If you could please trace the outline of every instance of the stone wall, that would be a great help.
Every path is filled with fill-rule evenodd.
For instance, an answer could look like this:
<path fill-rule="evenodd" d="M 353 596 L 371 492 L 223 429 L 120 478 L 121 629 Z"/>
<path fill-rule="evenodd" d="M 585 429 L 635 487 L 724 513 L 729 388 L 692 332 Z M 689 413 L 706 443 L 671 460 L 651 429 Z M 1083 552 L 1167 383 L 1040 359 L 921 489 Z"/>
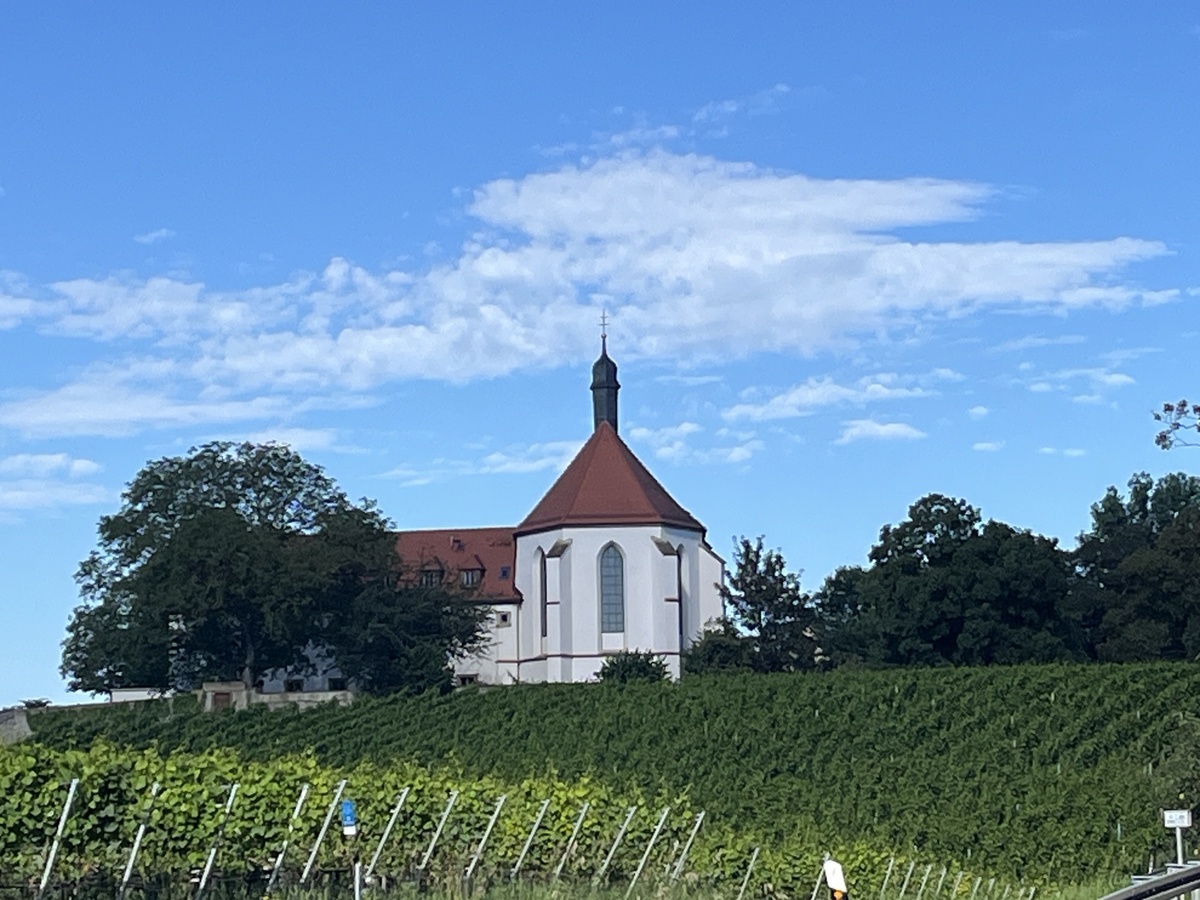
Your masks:
<path fill-rule="evenodd" d="M 32 736 L 28 723 L 27 711 L 22 708 L 0 709 L 0 745 L 13 744 Z"/>

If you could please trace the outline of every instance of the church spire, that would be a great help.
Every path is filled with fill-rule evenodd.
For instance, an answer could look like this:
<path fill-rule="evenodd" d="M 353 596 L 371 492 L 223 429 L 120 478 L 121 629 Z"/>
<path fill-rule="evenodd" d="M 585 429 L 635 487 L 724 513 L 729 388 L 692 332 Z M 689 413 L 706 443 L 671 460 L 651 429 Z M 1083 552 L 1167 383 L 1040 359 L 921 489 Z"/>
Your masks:
<path fill-rule="evenodd" d="M 601 354 L 593 366 L 591 389 L 593 397 L 594 428 L 599 429 L 601 422 L 607 421 L 616 432 L 618 428 L 618 391 L 620 386 L 617 380 L 617 367 L 607 354 L 607 314 L 603 312 L 600 324 L 601 328 L 602 346 Z"/>

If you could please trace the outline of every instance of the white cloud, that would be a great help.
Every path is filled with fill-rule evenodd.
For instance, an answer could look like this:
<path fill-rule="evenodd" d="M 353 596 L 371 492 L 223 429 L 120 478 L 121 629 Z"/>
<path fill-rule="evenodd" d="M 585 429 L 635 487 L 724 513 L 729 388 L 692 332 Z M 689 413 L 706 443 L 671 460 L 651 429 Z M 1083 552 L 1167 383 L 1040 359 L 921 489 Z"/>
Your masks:
<path fill-rule="evenodd" d="M 1112 366 L 1121 365 L 1139 358 L 1143 356 L 1162 352 L 1162 348 L 1156 347 L 1136 347 L 1132 348 L 1125 348 L 1107 352 L 1099 356 Z"/>
<path fill-rule="evenodd" d="M 1048 337 L 1038 334 L 1032 334 L 1025 337 L 1004 342 L 992 349 L 997 352 L 1006 352 L 1021 351 L 1049 346 L 1057 346 L 1078 344 L 1087 341 L 1083 335 L 1064 335 L 1052 337 Z"/>
<path fill-rule="evenodd" d="M 526 447 L 510 448 L 488 454 L 474 471 L 481 474 L 501 473 L 522 474 L 547 470 L 562 471 L 578 452 L 582 444 L 578 441 L 557 441 L 532 444 Z"/>
<path fill-rule="evenodd" d="M 140 389 L 129 385 L 125 379 L 99 372 L 93 379 L 75 382 L 46 393 L 0 404 L 0 425 L 32 438 L 79 435 L 118 436 L 132 434 L 147 428 L 166 427 L 275 418 L 296 408 L 283 398 L 261 397 L 246 399 L 203 397 L 194 400 L 178 399 L 159 389 Z"/>
<path fill-rule="evenodd" d="M 1081 369 L 1062 370 L 1053 376 L 1064 381 L 1082 378 L 1090 381 L 1097 386 L 1106 387 L 1121 387 L 1131 385 L 1136 383 L 1132 377 L 1124 373 L 1114 372 L 1104 368 L 1085 368 Z"/>
<path fill-rule="evenodd" d="M 1082 306 L 1119 307 L 1150 297 L 1121 281 L 1125 266 L 1168 253 L 1162 243 L 1125 237 L 1085 242 L 912 242 L 901 229 L 976 219 L 994 192 L 988 185 L 940 179 L 821 179 L 691 154 L 626 150 L 548 171 L 486 183 L 473 193 L 466 209 L 477 225 L 455 256 L 422 268 L 370 271 L 335 257 L 323 271 L 252 289 L 226 293 L 172 277 L 73 279 L 51 284 L 38 314 L 48 331 L 98 341 L 121 341 L 123 356 L 106 361 L 115 394 L 90 369 L 70 384 L 0 405 L 0 424 L 37 434 L 114 434 L 167 424 L 255 420 L 292 405 L 292 394 L 361 393 L 397 379 L 436 379 L 458 383 L 591 359 L 595 342 L 591 323 L 602 304 L 614 312 L 613 341 L 625 361 L 648 357 L 693 365 L 769 352 L 811 354 L 924 331 L 944 318 L 997 310 L 1069 311 Z M 730 411 L 751 420 L 803 415 L 825 393 L 859 396 L 870 390 L 810 381 L 768 402 Z M 835 396 L 830 402 L 868 402 L 922 390 L 920 381 L 898 387 L 879 382 L 877 397 Z M 0 301 L 0 328 L 34 314 L 29 302 Z M 146 373 L 169 368 L 169 382 Z M 637 140 L 662 138 L 648 128 Z"/>
<path fill-rule="evenodd" d="M 1072 402 L 1084 404 L 1101 404 L 1107 402 L 1108 398 L 1105 392 L 1135 384 L 1135 380 L 1128 374 L 1101 367 L 1060 370 L 1056 372 L 1042 374 L 1037 380 L 1027 383 L 1028 390 L 1036 393 L 1071 392 Z M 1080 385 L 1081 380 L 1087 384 Z"/>
<path fill-rule="evenodd" d="M 722 415 L 728 420 L 745 419 L 755 421 L 773 420 L 808 415 L 823 407 L 839 405 L 861 405 L 872 402 L 924 396 L 927 392 L 920 387 L 895 386 L 896 376 L 886 375 L 862 378 L 855 385 L 841 385 L 828 378 L 810 378 L 803 384 L 795 386 L 761 403 L 741 403 L 723 411 Z"/>
<path fill-rule="evenodd" d="M 92 460 L 72 456 L 66 453 L 21 453 L 0 458 L 0 512 L 9 513 L 20 510 L 53 509 L 63 506 L 98 503 L 111 499 L 110 492 L 102 486 L 83 480 L 101 471 L 101 466 Z M 3 521 L 21 521 L 5 516 Z"/>
<path fill-rule="evenodd" d="M 1004 441 L 985 441 L 973 443 L 972 447 L 973 451 L 988 452 L 995 452 L 1001 450 L 1004 446 Z"/>
<path fill-rule="evenodd" d="M 687 463 L 696 464 L 735 463 L 746 461 L 765 446 L 756 436 L 754 432 L 734 432 L 723 427 L 715 435 L 724 442 L 733 439 L 734 443 L 700 448 L 689 441 L 691 437 L 702 432 L 703 428 L 695 423 L 686 421 L 679 424 L 655 429 L 635 426 L 629 429 L 628 434 L 632 441 L 648 444 L 652 448 L 656 458 L 679 464 Z"/>
<path fill-rule="evenodd" d="M 975 405 L 968 409 L 967 412 L 968 416 L 972 419 L 977 420 L 984 418 L 989 414 L 989 410 L 986 406 L 980 405 Z"/>
<path fill-rule="evenodd" d="M 486 474 L 526 474 L 549 470 L 560 473 L 579 452 L 582 441 L 552 441 L 535 443 L 526 446 L 512 445 L 475 460 L 442 458 L 436 458 L 425 463 L 407 463 L 389 470 L 382 476 L 400 480 L 402 486 L 419 486 L 454 478 Z"/>
<path fill-rule="evenodd" d="M 5 330 L 13 328 L 20 324 L 23 320 L 32 316 L 36 309 L 36 304 L 30 299 L 10 296 L 0 293 L 0 330 Z"/>
<path fill-rule="evenodd" d="M 711 124 L 742 112 L 752 115 L 768 113 L 776 111 L 780 100 L 791 92 L 790 85 L 779 83 L 770 88 L 744 98 L 710 102 L 697 109 L 692 116 L 693 123 L 698 125 Z"/>
<path fill-rule="evenodd" d="M 211 340 L 285 323 L 293 315 L 287 308 L 288 300 L 299 300 L 304 305 L 318 306 L 322 298 L 313 290 L 306 300 L 297 296 L 312 284 L 307 278 L 298 284 L 286 284 L 263 290 L 251 290 L 235 296 L 205 291 L 203 284 L 185 282 L 164 276 L 154 277 L 144 281 L 113 277 L 103 279 L 75 279 L 51 284 L 57 314 L 49 329 L 55 333 L 108 340 L 120 337 L 187 342 L 202 338 Z"/>
<path fill-rule="evenodd" d="M 279 443 L 284 444 L 299 452 L 315 450 L 334 449 L 337 441 L 337 430 L 333 428 L 318 428 L 284 427 L 280 426 L 257 431 L 245 436 L 244 440 L 254 443 Z"/>
<path fill-rule="evenodd" d="M 9 511 L 43 509 L 53 509 L 61 506 L 95 504 L 111 500 L 110 492 L 102 486 L 83 482 L 42 479 L 18 479 L 10 481 L 0 481 L 0 510 Z"/>
<path fill-rule="evenodd" d="M 0 458 L 0 476 L 7 477 L 44 478 L 57 474 L 66 474 L 72 477 L 84 477 L 101 472 L 101 466 L 93 461 L 85 458 L 75 458 L 65 453 L 43 454 L 33 454 L 23 453 Z"/>
<path fill-rule="evenodd" d="M 159 228 L 159 229 L 133 236 L 133 240 L 141 244 L 150 245 L 176 236 L 176 232 L 168 228 Z"/>
<path fill-rule="evenodd" d="M 724 377 L 720 375 L 693 375 L 669 374 L 655 377 L 656 382 L 668 384 L 677 384 L 687 387 L 697 387 L 724 381 Z"/>
<path fill-rule="evenodd" d="M 1060 455 L 1070 458 L 1077 458 L 1086 455 L 1086 450 L 1078 448 L 1069 448 L 1061 449 L 1049 446 L 1044 446 L 1039 448 L 1038 453 L 1045 455 Z"/>
<path fill-rule="evenodd" d="M 715 448 L 706 452 L 708 457 L 716 461 L 731 463 L 737 463 L 749 460 L 753 454 L 762 450 L 765 445 L 761 440 L 751 439 L 731 447 L 721 448 Z"/>
<path fill-rule="evenodd" d="M 702 431 L 701 425 L 686 421 L 676 425 L 653 429 L 642 427 L 633 427 L 627 432 L 632 440 L 648 444 L 653 448 L 656 457 L 676 462 L 680 462 L 695 451 L 688 443 L 688 437 Z"/>
<path fill-rule="evenodd" d="M 843 422 L 843 431 L 834 444 L 842 445 L 861 440 L 912 440 L 926 437 L 925 433 L 908 424 L 895 422 L 883 423 L 867 419 Z"/>

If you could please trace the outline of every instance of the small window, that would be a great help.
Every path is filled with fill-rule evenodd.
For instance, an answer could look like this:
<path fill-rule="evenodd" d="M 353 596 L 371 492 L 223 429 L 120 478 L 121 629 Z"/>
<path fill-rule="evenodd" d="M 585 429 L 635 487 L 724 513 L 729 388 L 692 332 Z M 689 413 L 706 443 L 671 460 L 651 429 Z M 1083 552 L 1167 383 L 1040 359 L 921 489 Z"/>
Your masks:
<path fill-rule="evenodd" d="M 508 580 L 510 576 L 511 571 L 510 566 L 505 565 L 500 567 L 500 571 L 499 576 L 500 580 Z"/>
<path fill-rule="evenodd" d="M 507 627 L 511 625 L 511 612 L 499 612 L 496 617 L 496 623 L 497 627 Z"/>
<path fill-rule="evenodd" d="M 473 674 L 457 675 L 457 683 L 459 687 L 464 687 L 478 684 L 478 676 Z"/>
<path fill-rule="evenodd" d="M 333 691 L 343 691 L 347 690 L 347 680 L 343 677 L 332 677 L 328 679 L 328 690 Z"/>
<path fill-rule="evenodd" d="M 421 571 L 419 585 L 423 588 L 435 588 L 441 585 L 443 574 L 442 570 L 438 569 L 427 569 Z"/>
<path fill-rule="evenodd" d="M 460 580 L 463 587 L 476 587 L 481 583 L 482 577 L 482 570 L 478 569 L 465 569 L 460 572 Z"/>
<path fill-rule="evenodd" d="M 285 692 L 293 693 L 294 692 L 302 692 L 304 689 L 304 683 L 303 679 L 295 678 L 290 679 L 286 679 L 284 687 Z"/>

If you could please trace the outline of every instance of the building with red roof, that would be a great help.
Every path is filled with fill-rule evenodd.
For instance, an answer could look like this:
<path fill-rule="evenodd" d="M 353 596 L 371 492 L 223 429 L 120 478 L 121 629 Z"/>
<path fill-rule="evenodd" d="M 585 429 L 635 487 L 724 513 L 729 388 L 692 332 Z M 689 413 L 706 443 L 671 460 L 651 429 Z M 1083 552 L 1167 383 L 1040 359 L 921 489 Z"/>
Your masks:
<path fill-rule="evenodd" d="M 447 529 L 403 532 L 397 535 L 397 550 L 408 577 L 418 583 L 457 587 L 491 608 L 491 640 L 485 652 L 455 663 L 458 684 L 592 680 L 608 656 L 625 650 L 649 651 L 663 657 L 674 677 L 679 675 L 681 654 L 697 638 L 706 623 L 724 613 L 718 587 L 724 575 L 723 562 L 706 542 L 704 525 L 670 495 L 618 435 L 617 370 L 604 341 L 592 378 L 594 433 L 524 520 L 514 528 Z"/>

